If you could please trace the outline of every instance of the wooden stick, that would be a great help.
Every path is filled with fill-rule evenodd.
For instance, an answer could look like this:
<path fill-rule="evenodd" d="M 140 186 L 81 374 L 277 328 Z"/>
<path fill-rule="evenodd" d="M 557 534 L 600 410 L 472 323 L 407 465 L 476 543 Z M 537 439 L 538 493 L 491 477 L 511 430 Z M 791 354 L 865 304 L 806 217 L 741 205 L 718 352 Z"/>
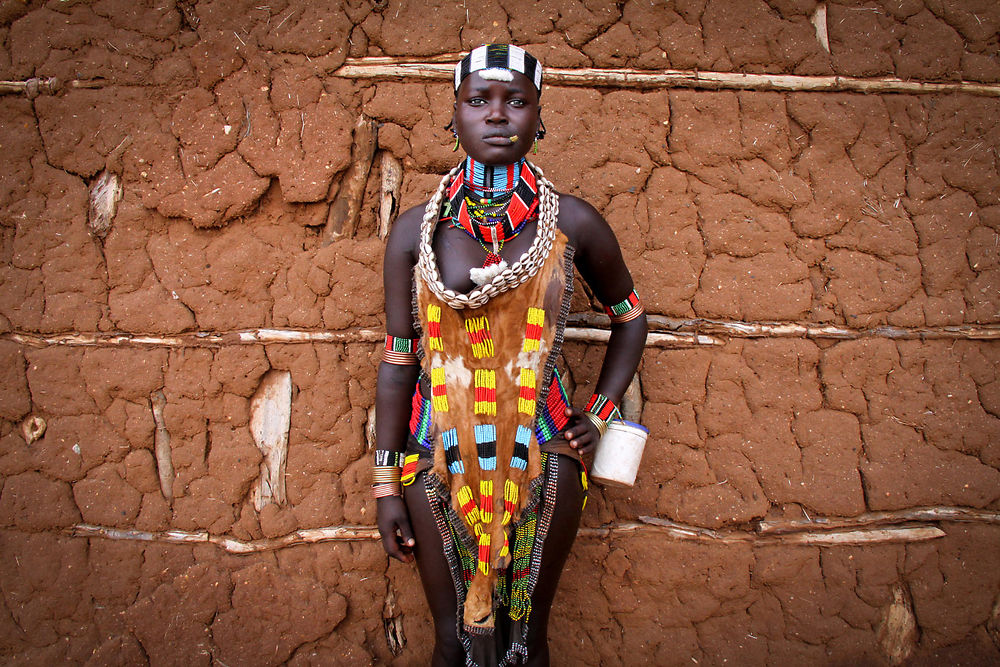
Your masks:
<path fill-rule="evenodd" d="M 351 163 L 347 170 L 333 203 L 330 208 L 324 234 L 324 245 L 342 236 L 352 237 L 357 226 L 359 219 L 367 181 L 377 144 L 377 122 L 361 114 L 355 126 L 351 158 Z"/>
<path fill-rule="evenodd" d="M 152 392 L 150 399 L 155 428 L 154 433 L 154 451 L 161 494 L 169 503 L 172 499 L 172 489 L 175 476 L 170 446 L 170 436 L 165 424 L 164 412 L 166 405 L 166 398 L 162 389 Z"/>
<path fill-rule="evenodd" d="M 58 334 L 46 336 L 26 333 L 0 333 L 0 340 L 4 339 L 33 347 L 43 347 L 55 345 L 93 347 L 116 346 L 187 347 L 215 347 L 244 344 L 293 343 L 367 343 L 384 341 L 384 332 L 367 329 L 353 329 L 336 332 L 277 329 L 256 329 L 234 332 L 206 332 L 188 333 L 171 336 L 159 336 L 136 334 Z M 681 348 L 702 345 L 722 345 L 723 341 L 709 336 L 660 332 L 648 334 L 647 347 Z M 611 332 L 602 329 L 567 327 L 564 336 L 566 340 L 601 343 L 607 342 Z"/>
<path fill-rule="evenodd" d="M 14 81 L 6 80 L 0 81 L 0 94 L 14 94 L 25 93 L 31 100 L 41 94 L 56 95 L 65 88 L 76 89 L 92 89 L 104 87 L 105 83 L 104 79 L 84 80 L 72 80 L 64 82 L 56 77 L 40 78 L 34 77 L 23 81 Z"/>
<path fill-rule="evenodd" d="M 230 553 L 245 554 L 271 551 L 292 546 L 331 541 L 366 541 L 379 539 L 378 528 L 367 526 L 339 526 L 298 530 L 280 537 L 245 541 L 218 535 L 212 535 L 204 531 L 192 532 L 179 530 L 156 532 L 112 528 L 87 524 L 77 524 L 66 530 L 71 535 L 77 537 L 94 537 L 110 539 L 185 544 L 212 543 Z"/>
<path fill-rule="evenodd" d="M 378 233 L 379 237 L 384 239 L 388 234 L 391 224 L 397 214 L 401 195 L 402 173 L 402 165 L 392 154 L 384 150 L 381 154 L 380 166 L 381 176 L 381 197 L 379 215 L 379 226 Z"/>
<path fill-rule="evenodd" d="M 754 531 L 718 530 L 680 524 L 662 518 L 642 516 L 638 522 L 623 522 L 600 527 L 586 527 L 579 530 L 578 535 L 589 538 L 607 539 L 635 534 L 660 533 L 677 540 L 713 544 L 844 546 L 853 546 L 877 543 L 890 543 L 924 541 L 942 537 L 947 534 L 939 528 L 924 524 L 887 526 L 876 528 L 860 528 L 853 530 L 826 530 L 777 535 L 761 535 Z M 299 545 L 333 541 L 375 541 L 380 539 L 377 527 L 348 525 L 298 530 L 280 537 L 254 540 L 240 540 L 222 535 L 213 535 L 205 531 L 192 532 L 179 530 L 156 532 L 114 528 L 87 524 L 78 524 L 66 530 L 68 534 L 78 537 L 185 544 L 211 543 L 232 554 L 247 554 L 271 551 Z"/>
<path fill-rule="evenodd" d="M 805 519 L 789 520 L 764 520 L 757 522 L 755 529 L 762 535 L 788 534 L 797 532 L 831 530 L 861 527 L 868 527 L 914 521 L 942 521 L 983 523 L 1000 525 L 1000 512 L 958 507 L 923 507 L 911 509 L 882 512 L 871 512 L 852 517 L 816 517 L 810 520 Z"/>
<path fill-rule="evenodd" d="M 990 340 L 1000 339 L 1000 325 L 960 325 L 937 327 L 919 327 L 909 328 L 885 326 L 868 329 L 853 329 L 839 326 L 789 322 L 757 322 L 725 321 L 706 319 L 684 319 L 653 315 L 646 315 L 650 331 L 668 331 L 678 335 L 704 334 L 709 337 L 718 336 L 742 338 L 781 337 L 847 340 L 866 338 L 885 338 L 902 340 L 955 339 Z M 607 315 L 592 312 L 572 313 L 567 320 L 572 324 L 603 328 L 611 326 Z"/>
<path fill-rule="evenodd" d="M 650 333 L 646 343 L 650 347 L 677 348 L 724 345 L 726 338 L 806 338 L 848 340 L 867 338 L 884 338 L 900 340 L 1000 340 L 1000 325 L 960 326 L 929 328 L 915 328 L 883 327 L 861 330 L 832 326 L 794 323 L 755 323 L 693 319 L 684 320 L 649 315 Z M 245 344 L 296 343 L 370 343 L 384 340 L 384 332 L 362 328 L 337 331 L 314 331 L 290 329 L 262 328 L 230 332 L 193 332 L 168 336 L 120 333 L 116 334 L 78 333 L 45 335 L 22 332 L 0 333 L 0 340 L 9 340 L 30 347 L 43 347 L 55 345 L 93 347 L 113 346 L 188 347 L 215 347 Z M 569 317 L 569 323 L 591 325 L 566 327 L 565 339 L 584 342 L 605 343 L 610 335 L 607 315 L 592 313 L 576 313 Z"/>
<path fill-rule="evenodd" d="M 844 92 L 922 94 L 962 93 L 1000 98 L 1000 85 L 967 81 L 945 82 L 929 82 L 905 80 L 893 77 L 871 78 L 859 78 L 844 76 L 820 76 L 710 72 L 666 69 L 655 70 L 579 68 L 545 68 L 545 81 L 549 85 L 644 89 L 661 88 L 684 88 L 718 90 L 763 90 L 797 92 Z M 454 74 L 454 62 L 411 62 L 404 59 L 389 59 L 381 57 L 374 61 L 368 58 L 350 59 L 332 74 L 345 78 L 381 80 L 398 79 L 421 81 L 452 81 Z"/>

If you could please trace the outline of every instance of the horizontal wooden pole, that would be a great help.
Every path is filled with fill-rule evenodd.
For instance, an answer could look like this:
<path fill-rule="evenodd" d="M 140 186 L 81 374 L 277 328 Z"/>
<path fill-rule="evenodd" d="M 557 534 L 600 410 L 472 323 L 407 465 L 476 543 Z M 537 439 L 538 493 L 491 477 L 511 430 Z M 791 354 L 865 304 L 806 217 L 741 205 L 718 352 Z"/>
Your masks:
<path fill-rule="evenodd" d="M 883 338 L 901 340 L 1000 340 L 1000 325 L 969 325 L 919 328 L 885 327 L 854 329 L 839 326 L 789 322 L 750 322 L 697 319 L 679 319 L 653 315 L 648 317 L 650 332 L 647 341 L 647 347 L 678 348 L 723 345 L 728 338 L 806 338 L 844 340 L 868 338 Z M 151 347 L 214 347 L 253 344 L 336 343 L 377 343 L 384 340 L 384 331 L 361 328 L 332 331 L 316 331 L 275 328 L 262 328 L 228 332 L 199 331 L 160 336 L 149 334 L 117 333 L 83 333 L 39 334 L 23 332 L 0 333 L 0 340 L 8 340 L 30 347 L 65 346 L 104 347 L 126 346 Z M 610 335 L 610 323 L 606 315 L 594 313 L 577 313 L 570 316 L 564 339 L 585 342 L 606 342 Z"/>
<path fill-rule="evenodd" d="M 855 517 L 817 517 L 808 519 L 788 520 L 763 520 L 757 523 L 755 528 L 761 535 L 777 535 L 811 531 L 851 529 L 861 527 L 869 527 L 906 522 L 919 522 L 938 521 L 982 523 L 1000 525 L 1000 512 L 957 507 L 923 507 L 903 510 L 865 513 Z"/>
<path fill-rule="evenodd" d="M 368 329 L 355 329 L 336 331 L 314 331 L 283 329 L 253 329 L 233 332 L 194 332 L 165 336 L 120 333 L 114 334 L 78 333 L 43 335 L 19 332 L 0 334 L 0 338 L 31 347 L 63 346 L 78 347 L 107 347 L 126 346 L 149 347 L 216 347 L 252 344 L 336 343 L 375 343 L 384 341 L 385 332 Z M 651 332 L 647 338 L 646 347 L 679 348 L 723 344 L 724 340 L 698 334 L 687 333 Z M 564 339 L 587 342 L 607 342 L 610 335 L 610 330 L 585 327 L 566 327 Z"/>
<path fill-rule="evenodd" d="M 588 68 L 544 68 L 544 80 L 547 85 L 645 89 L 672 88 L 747 90 L 800 92 L 839 92 L 921 94 L 963 93 L 981 96 L 1000 97 L 1000 85 L 969 81 L 933 82 L 906 80 L 893 77 L 863 78 L 844 76 L 821 76 L 719 72 L 669 69 L 655 70 Z M 335 76 L 353 79 L 435 81 L 453 81 L 456 57 L 444 55 L 445 63 L 436 58 L 415 62 L 408 59 L 383 57 L 348 59 L 343 66 L 333 72 Z"/>
<path fill-rule="evenodd" d="M 845 340 L 868 338 L 883 338 L 905 340 L 949 339 L 1000 340 L 1000 325 L 991 324 L 979 325 L 961 325 L 934 327 L 900 327 L 884 326 L 865 329 L 854 329 L 840 326 L 791 322 L 751 322 L 715 320 L 699 318 L 673 318 L 655 315 L 647 315 L 650 332 L 671 332 L 675 334 L 698 334 L 710 338 L 722 337 L 729 338 L 807 338 Z M 570 324 L 602 328 L 611 325 L 607 315 L 589 312 L 571 314 L 569 320 Z"/>
<path fill-rule="evenodd" d="M 753 530 L 713 529 L 682 524 L 658 517 L 641 516 L 638 521 L 614 523 L 606 526 L 580 528 L 580 537 L 604 539 L 644 534 L 661 534 L 677 540 L 711 544 L 838 546 L 854 546 L 870 544 L 926 541 L 946 536 L 944 529 L 926 522 L 936 517 L 943 521 L 962 521 L 1000 525 L 997 513 L 943 507 L 939 508 L 922 508 L 891 513 L 878 513 L 887 521 L 895 517 L 895 523 L 871 525 L 857 523 L 859 517 L 818 519 L 809 524 L 794 520 L 761 522 Z M 152 532 L 77 523 L 63 532 L 76 537 L 181 544 L 213 544 L 229 553 L 244 554 L 267 552 L 294 546 L 335 541 L 375 541 L 380 538 L 375 526 L 344 525 L 298 530 L 280 537 L 254 540 L 241 540 L 223 535 L 213 535 L 203 531 L 170 531 Z M 911 520 L 907 517 L 918 517 L 920 521 Z"/>

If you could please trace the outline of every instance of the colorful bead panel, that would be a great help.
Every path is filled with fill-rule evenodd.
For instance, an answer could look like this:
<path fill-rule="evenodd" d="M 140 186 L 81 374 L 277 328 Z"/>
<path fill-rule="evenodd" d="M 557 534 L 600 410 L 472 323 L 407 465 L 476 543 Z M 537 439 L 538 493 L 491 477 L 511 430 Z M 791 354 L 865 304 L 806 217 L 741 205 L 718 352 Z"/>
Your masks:
<path fill-rule="evenodd" d="M 409 426 L 410 433 L 421 447 L 429 450 L 433 448 L 430 435 L 431 419 L 431 401 L 425 400 L 420 391 L 418 384 L 413 396 L 411 406 L 411 416 Z"/>
<path fill-rule="evenodd" d="M 488 575 L 490 570 L 489 557 L 491 541 L 490 533 L 483 533 L 479 535 L 478 548 L 478 567 L 480 572 L 484 575 Z"/>
<path fill-rule="evenodd" d="M 527 321 L 523 346 L 523 351 L 530 352 L 539 350 L 540 339 L 542 334 L 542 329 L 544 322 L 545 310 L 537 308 L 528 308 Z"/>
<path fill-rule="evenodd" d="M 494 416 L 497 414 L 496 399 L 496 372 L 493 370 L 477 369 L 474 376 L 475 388 L 474 413 L 477 415 L 487 415 Z"/>
<path fill-rule="evenodd" d="M 410 486 L 415 480 L 419 454 L 408 454 L 405 458 L 402 470 L 401 481 L 404 486 Z"/>
<path fill-rule="evenodd" d="M 510 467 L 524 471 L 527 467 L 528 450 L 531 434 L 530 429 L 523 425 L 518 425 L 515 437 L 515 445 L 510 463 Z"/>
<path fill-rule="evenodd" d="M 519 486 L 511 480 L 507 479 L 504 486 L 504 510 L 503 525 L 507 525 L 511 522 L 512 517 L 516 510 L 519 496 Z"/>
<path fill-rule="evenodd" d="M 533 369 L 522 368 L 520 372 L 520 378 L 519 382 L 520 388 L 518 402 L 518 411 L 523 414 L 533 417 L 535 415 L 536 403 L 536 375 Z"/>
<path fill-rule="evenodd" d="M 568 422 L 568 418 L 565 413 L 568 403 L 565 393 L 557 374 L 553 373 L 553 381 L 550 384 L 545 404 L 539 411 L 539 415 L 535 423 L 536 436 L 539 443 L 544 443 L 558 436 Z"/>
<path fill-rule="evenodd" d="M 445 381 L 445 371 L 443 367 L 431 368 L 432 399 L 433 409 L 438 412 L 448 412 L 448 406 L 447 391 Z"/>
<path fill-rule="evenodd" d="M 494 425 L 490 424 L 478 424 L 474 426 L 474 432 L 477 448 L 480 469 L 486 471 L 491 471 L 496 469 L 496 430 Z"/>
<path fill-rule="evenodd" d="M 451 474 L 465 474 L 464 464 L 462 461 L 458 446 L 457 431 L 454 427 L 442 432 L 442 442 L 445 453 L 447 466 Z"/>
<path fill-rule="evenodd" d="M 584 410 L 592 413 L 601 419 L 606 422 L 611 420 L 620 418 L 620 414 L 617 407 L 612 401 L 602 394 L 594 393 L 588 402 Z"/>
<path fill-rule="evenodd" d="M 432 350 L 443 351 L 443 342 L 441 336 L 441 307 L 431 303 L 427 308 L 427 317 L 428 321 L 427 330 L 429 348 Z"/>
<path fill-rule="evenodd" d="M 485 316 L 468 318 L 465 322 L 466 330 L 468 334 L 475 358 L 480 359 L 494 357 L 494 348 L 489 326 L 488 320 Z"/>
<path fill-rule="evenodd" d="M 481 530 L 479 527 L 479 513 L 475 503 L 471 489 L 468 485 L 463 485 L 458 492 L 458 499 L 461 511 L 464 518 L 468 524 L 476 529 L 477 536 Z"/>
<path fill-rule="evenodd" d="M 609 316 L 612 322 L 617 323 L 628 322 L 642 314 L 644 310 L 637 293 L 634 289 L 630 295 L 620 302 L 609 307 L 605 307 L 605 311 Z"/>
<path fill-rule="evenodd" d="M 487 524 L 491 522 L 493 517 L 493 484 L 492 480 L 484 479 L 480 481 L 480 494 L 479 513 L 480 519 L 483 523 Z"/>

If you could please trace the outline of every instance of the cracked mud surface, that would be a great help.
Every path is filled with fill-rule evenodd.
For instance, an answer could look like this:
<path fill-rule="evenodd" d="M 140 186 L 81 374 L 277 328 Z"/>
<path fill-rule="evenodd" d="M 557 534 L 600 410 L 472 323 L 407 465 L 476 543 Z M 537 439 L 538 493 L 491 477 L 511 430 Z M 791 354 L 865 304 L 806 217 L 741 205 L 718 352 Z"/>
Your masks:
<path fill-rule="evenodd" d="M 216 547 L 71 537 L 65 529 L 81 523 L 138 531 L 202 531 L 243 541 L 282 537 L 296 530 L 374 522 L 366 437 L 379 345 L 362 342 L 112 346 L 26 345 L 6 334 L 170 334 L 272 328 L 333 332 L 382 327 L 379 159 L 375 159 L 355 232 L 324 246 L 323 227 L 351 162 L 352 130 L 359 113 L 378 120 L 378 149 L 403 163 L 402 207 L 421 202 L 456 160 L 446 130 L 453 95 L 447 83 L 351 81 L 331 75 L 350 56 L 441 56 L 490 40 L 522 43 L 548 66 L 662 69 L 1000 82 L 1000 10 L 993 1 L 826 3 L 830 53 L 815 38 L 813 1 L 540 2 L 525 10 L 501 3 L 407 2 L 221 2 L 136 3 L 131 2 L 0 2 L 0 79 L 101 80 L 99 89 L 67 88 L 57 95 L 0 97 L 0 430 L 0 657 L 13 664 L 426 664 L 433 640 L 416 572 L 386 559 L 373 541 L 315 544 L 238 557 Z M 650 314 L 747 322 L 788 321 L 862 328 L 997 327 L 1000 318 L 1000 99 L 978 96 L 614 89 L 549 87 L 542 96 L 547 135 L 535 160 L 557 187 L 592 202 L 613 225 Z M 641 369 L 642 419 L 653 431 L 635 489 L 593 489 L 584 521 L 591 528 L 650 515 L 697 527 L 745 529 L 756 521 L 833 517 L 934 506 L 1000 511 L 1000 347 L 995 339 L 901 340 L 875 335 L 859 339 L 732 338 L 719 347 L 647 350 Z M 1000 524 L 943 522 L 944 537 L 922 543 L 816 546 L 690 543 L 652 532 L 578 538 L 554 610 L 552 649 L 563 664 L 744 664 L 883 663 L 882 618 L 902 588 L 918 629 L 912 664 L 986 664 L 1000 660 Z M 285 504 L 253 508 L 262 457 L 250 431 L 251 399 L 270 370 L 289 371 L 292 379 Z M 121 175 L 122 197 L 106 237 L 87 230 L 91 190 L 102 171 Z M 575 381 L 575 403 L 584 403 L 601 359 L 601 347 L 568 341 L 563 354 Z M 380 614 L 389 589 L 395 593 L 408 643 L 398 657 L 386 645 Z M 171 473 L 165 484 L 151 399 L 162 391 Z M 45 434 L 29 445 L 20 424 L 31 415 L 45 418 Z M 579 288 L 574 310 L 595 307 Z"/>

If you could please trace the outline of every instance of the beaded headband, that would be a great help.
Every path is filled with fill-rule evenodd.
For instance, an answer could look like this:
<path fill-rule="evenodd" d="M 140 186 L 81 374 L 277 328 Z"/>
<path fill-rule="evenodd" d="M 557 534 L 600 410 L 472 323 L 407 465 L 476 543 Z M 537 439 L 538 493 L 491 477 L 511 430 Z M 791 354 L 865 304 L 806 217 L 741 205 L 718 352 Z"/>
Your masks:
<path fill-rule="evenodd" d="M 473 72 L 480 72 L 480 76 L 487 79 L 510 81 L 510 72 L 519 72 L 531 80 L 540 98 L 541 86 L 542 68 L 538 60 L 519 46 L 505 44 L 486 44 L 478 47 L 469 52 L 455 68 L 454 85 L 456 94 L 463 80 Z"/>

